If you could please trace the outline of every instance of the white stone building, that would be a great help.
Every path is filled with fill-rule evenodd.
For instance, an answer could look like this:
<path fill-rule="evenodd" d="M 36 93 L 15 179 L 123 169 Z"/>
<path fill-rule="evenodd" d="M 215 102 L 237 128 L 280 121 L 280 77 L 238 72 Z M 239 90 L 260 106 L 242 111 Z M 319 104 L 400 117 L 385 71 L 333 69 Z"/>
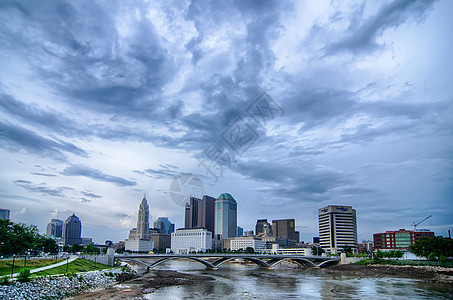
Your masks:
<path fill-rule="evenodd" d="M 212 233 L 203 228 L 196 229 L 179 229 L 175 232 L 171 234 L 171 252 L 178 254 L 184 254 L 189 253 L 194 251 L 196 252 L 200 251 L 204 252 L 208 250 L 212 249 Z"/>
<path fill-rule="evenodd" d="M 244 250 L 249 247 L 253 248 L 255 252 L 263 252 L 266 248 L 266 242 L 256 237 L 236 237 L 230 239 L 230 250 L 233 250 L 232 251 L 241 249 Z"/>

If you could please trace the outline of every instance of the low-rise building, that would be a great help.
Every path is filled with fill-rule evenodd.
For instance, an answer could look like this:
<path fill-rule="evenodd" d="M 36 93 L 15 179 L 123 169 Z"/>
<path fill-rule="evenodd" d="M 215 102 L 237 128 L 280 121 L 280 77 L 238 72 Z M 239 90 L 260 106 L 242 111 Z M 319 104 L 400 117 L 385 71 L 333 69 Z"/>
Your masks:
<path fill-rule="evenodd" d="M 374 249 L 381 250 L 401 250 L 406 249 L 418 239 L 424 237 L 434 237 L 434 232 L 428 230 L 424 230 L 410 231 L 403 229 L 396 231 L 387 231 L 384 233 L 377 233 L 373 235 L 374 239 Z"/>
<path fill-rule="evenodd" d="M 371 241 L 365 241 L 365 240 L 361 242 L 363 243 L 358 243 L 358 252 L 361 253 L 367 253 L 373 251 L 373 242 Z"/>
<path fill-rule="evenodd" d="M 266 242 L 261 239 L 262 238 L 252 237 L 236 237 L 230 239 L 230 250 L 234 251 L 237 250 L 241 250 L 239 249 L 245 250 L 249 247 L 253 248 L 255 252 L 263 252 L 266 248 Z"/>
<path fill-rule="evenodd" d="M 154 242 L 153 248 L 158 249 L 166 249 L 171 247 L 171 236 L 170 234 L 156 233 L 151 233 L 150 240 Z"/>
<path fill-rule="evenodd" d="M 129 251 L 138 252 L 147 252 L 151 251 L 154 247 L 154 242 L 150 240 L 138 239 L 129 239 L 125 241 L 125 249 Z"/>
<path fill-rule="evenodd" d="M 199 251 L 204 252 L 208 250 L 212 249 L 212 233 L 203 228 L 192 229 L 191 228 L 179 229 L 175 232 L 171 234 L 171 251 L 178 254 L 184 254 L 192 252 L 197 252 Z"/>

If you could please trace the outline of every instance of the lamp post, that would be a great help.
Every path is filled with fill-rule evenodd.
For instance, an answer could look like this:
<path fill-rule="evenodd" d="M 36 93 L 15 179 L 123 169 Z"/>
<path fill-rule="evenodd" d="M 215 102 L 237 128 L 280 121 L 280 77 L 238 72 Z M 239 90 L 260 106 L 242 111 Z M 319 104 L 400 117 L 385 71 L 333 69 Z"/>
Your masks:
<path fill-rule="evenodd" d="M 13 254 L 13 261 L 12 266 L 11 277 L 13 277 L 14 270 L 15 258 L 15 254 Z"/>

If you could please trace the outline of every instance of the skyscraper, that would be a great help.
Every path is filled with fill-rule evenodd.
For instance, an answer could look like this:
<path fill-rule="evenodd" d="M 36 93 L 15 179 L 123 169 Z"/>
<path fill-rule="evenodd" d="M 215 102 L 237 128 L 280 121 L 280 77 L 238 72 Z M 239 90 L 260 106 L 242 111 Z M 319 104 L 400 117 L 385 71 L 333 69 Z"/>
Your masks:
<path fill-rule="evenodd" d="M 0 219 L 4 219 L 9 220 L 10 218 L 10 210 L 6 209 L 0 209 Z"/>
<path fill-rule="evenodd" d="M 169 234 L 173 233 L 175 229 L 175 225 L 169 221 L 167 217 L 160 217 L 154 222 L 153 227 L 153 228 L 158 230 L 160 234 Z"/>
<path fill-rule="evenodd" d="M 126 241 L 125 249 L 127 250 L 144 252 L 151 251 L 153 248 L 154 244 L 151 240 L 151 231 L 149 227 L 149 206 L 147 202 L 146 197 L 144 196 L 139 206 L 137 222 L 137 227 L 130 230 L 129 236 Z"/>
<path fill-rule="evenodd" d="M 199 203 L 198 210 L 199 210 L 198 217 L 197 225 L 201 228 L 206 228 L 209 232 L 213 233 L 215 228 L 214 222 L 215 220 L 215 203 L 216 199 L 212 197 L 205 195 L 204 195 L 201 202 Z"/>
<path fill-rule="evenodd" d="M 324 249 L 329 251 L 334 254 L 346 246 L 356 249 L 357 247 L 357 232 L 356 211 L 350 206 L 339 206 L 329 205 L 318 210 L 319 222 L 319 234 L 320 246 Z"/>
<path fill-rule="evenodd" d="M 227 238 L 236 237 L 237 231 L 237 203 L 231 195 L 227 193 L 223 193 L 216 199 L 215 204 L 215 234 L 219 234 L 223 238 Z"/>
<path fill-rule="evenodd" d="M 81 236 L 82 225 L 80 219 L 74 214 L 73 214 L 66 219 L 63 226 L 62 239 L 64 243 L 64 245 L 81 244 L 82 241 Z"/>
<path fill-rule="evenodd" d="M 238 226 L 237 227 L 237 237 L 242 237 L 244 233 L 244 231 L 242 227 Z"/>
<path fill-rule="evenodd" d="M 266 220 L 268 219 L 258 219 L 256 225 L 255 230 L 255 234 L 258 236 L 273 236 L 273 230 L 272 225 Z"/>
<path fill-rule="evenodd" d="M 202 199 L 191 197 L 188 204 L 186 204 L 185 209 L 185 228 L 205 228 L 212 233 L 214 230 L 214 222 L 215 218 L 214 213 L 215 209 L 215 198 L 205 195 L 204 195 Z"/>
<path fill-rule="evenodd" d="M 186 203 L 185 206 L 185 211 L 184 228 L 191 228 L 190 216 L 191 212 L 191 207 L 189 203 Z"/>
<path fill-rule="evenodd" d="M 139 205 L 137 224 L 137 233 L 136 237 L 139 239 L 148 239 L 150 238 L 149 225 L 149 206 L 147 202 L 146 197 L 144 197 L 141 202 L 140 207 Z"/>
<path fill-rule="evenodd" d="M 52 222 L 48 223 L 46 230 L 46 235 L 50 237 L 62 238 L 63 226 L 63 221 L 59 219 L 51 219 L 51 221 Z"/>
<path fill-rule="evenodd" d="M 282 238 L 294 241 L 296 240 L 295 233 L 295 220 L 293 219 L 282 219 L 280 220 L 273 220 L 272 223 L 273 236 L 277 238 Z"/>
<path fill-rule="evenodd" d="M 195 197 L 190 197 L 189 202 L 185 207 L 185 228 L 197 228 L 198 226 L 198 212 L 199 214 L 198 206 L 199 202 L 203 200 L 200 199 Z"/>

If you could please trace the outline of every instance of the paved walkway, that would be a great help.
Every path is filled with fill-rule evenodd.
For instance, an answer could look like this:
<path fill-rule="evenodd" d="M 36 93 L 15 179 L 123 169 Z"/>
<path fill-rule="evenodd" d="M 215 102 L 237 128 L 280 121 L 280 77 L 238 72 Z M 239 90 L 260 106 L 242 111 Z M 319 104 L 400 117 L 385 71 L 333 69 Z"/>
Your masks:
<path fill-rule="evenodd" d="M 68 263 L 67 259 L 65 260 L 55 264 L 49 265 L 34 269 L 30 270 L 30 273 L 36 273 L 41 271 L 50 269 L 64 265 Z M 77 259 L 79 257 L 72 257 L 74 258 L 69 258 L 69 263 Z M 15 273 L 11 276 L 13 277 L 16 277 L 19 273 Z"/>

